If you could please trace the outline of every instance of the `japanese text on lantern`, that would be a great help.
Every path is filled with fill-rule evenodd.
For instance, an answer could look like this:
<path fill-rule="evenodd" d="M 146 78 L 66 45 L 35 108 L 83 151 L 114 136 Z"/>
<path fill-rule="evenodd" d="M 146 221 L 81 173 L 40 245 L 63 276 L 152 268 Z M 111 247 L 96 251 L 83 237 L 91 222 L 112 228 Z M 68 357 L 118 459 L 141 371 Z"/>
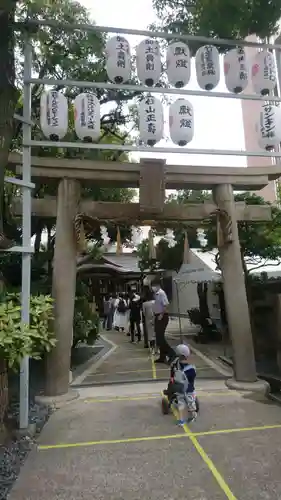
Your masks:
<path fill-rule="evenodd" d="M 203 51 L 201 55 L 201 64 L 202 76 L 211 75 L 215 75 L 215 71 L 213 59 L 213 47 L 211 46 L 205 46 Z"/>
<path fill-rule="evenodd" d="M 154 98 L 155 97 L 150 96 L 145 99 L 145 103 L 147 107 L 146 110 L 147 117 L 146 115 L 147 128 L 148 132 L 155 134 L 156 130 L 156 124 L 155 126 L 156 120 L 156 110 L 154 106 L 155 105 Z"/>
<path fill-rule="evenodd" d="M 117 37 L 118 44 L 117 47 L 117 67 L 125 68 L 126 64 L 125 54 L 126 48 L 125 44 L 124 43 L 124 39 L 120 38 L 122 37 Z"/>
<path fill-rule="evenodd" d="M 57 127 L 58 125 L 58 112 L 57 91 L 53 91 L 50 96 L 49 92 L 47 95 L 47 122 L 49 126 Z M 50 97 L 51 99 L 51 104 L 50 101 Z"/>
<path fill-rule="evenodd" d="M 274 81 L 275 77 L 272 63 L 271 58 L 268 57 L 268 54 L 266 54 L 264 58 L 264 78 L 268 80 Z"/>
<path fill-rule="evenodd" d="M 88 105 L 88 128 L 92 130 L 95 128 L 95 99 L 93 95 L 88 95 L 87 103 Z"/>
<path fill-rule="evenodd" d="M 148 71 L 152 71 L 155 69 L 154 62 L 154 55 L 156 55 L 156 48 L 153 40 L 151 40 L 147 39 L 145 42 L 146 46 L 145 47 L 146 67 L 147 72 Z"/>
<path fill-rule="evenodd" d="M 264 106 L 263 120 L 261 124 L 261 133 L 263 138 L 273 138 L 275 135 L 275 130 L 274 111 L 272 107 L 273 106 Z"/>
<path fill-rule="evenodd" d="M 188 61 L 187 59 L 188 55 L 186 52 L 186 51 L 185 47 L 181 46 L 176 46 L 174 51 L 174 55 L 177 57 L 183 56 L 181 57 L 183 58 L 178 58 L 176 61 L 176 68 L 187 68 L 188 66 Z"/>
<path fill-rule="evenodd" d="M 191 128 L 192 126 L 192 112 L 189 106 L 185 105 L 181 105 L 179 109 L 179 116 L 180 114 L 182 118 L 180 120 L 180 128 Z"/>
<path fill-rule="evenodd" d="M 243 48 L 241 47 L 237 49 L 238 54 L 239 70 L 239 76 L 240 80 L 247 80 L 247 72 L 245 62 L 245 52 Z"/>

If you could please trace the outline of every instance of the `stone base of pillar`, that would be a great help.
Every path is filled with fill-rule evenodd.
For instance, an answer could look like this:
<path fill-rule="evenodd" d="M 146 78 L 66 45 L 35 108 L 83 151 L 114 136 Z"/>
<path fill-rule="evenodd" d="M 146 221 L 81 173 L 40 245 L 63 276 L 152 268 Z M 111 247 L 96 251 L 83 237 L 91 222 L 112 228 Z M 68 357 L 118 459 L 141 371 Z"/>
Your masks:
<path fill-rule="evenodd" d="M 79 395 L 78 391 L 70 390 L 69 389 L 68 393 L 58 396 L 36 396 L 35 398 L 35 402 L 39 404 L 39 405 L 51 407 L 51 408 L 56 409 L 60 408 L 72 401 L 78 399 Z"/>
<path fill-rule="evenodd" d="M 242 391 L 246 392 L 259 394 L 265 396 L 267 396 L 270 390 L 270 386 L 266 381 L 258 379 L 254 382 L 242 382 L 238 381 L 233 378 L 229 379 L 225 382 L 225 383 L 228 388 L 232 390 Z"/>

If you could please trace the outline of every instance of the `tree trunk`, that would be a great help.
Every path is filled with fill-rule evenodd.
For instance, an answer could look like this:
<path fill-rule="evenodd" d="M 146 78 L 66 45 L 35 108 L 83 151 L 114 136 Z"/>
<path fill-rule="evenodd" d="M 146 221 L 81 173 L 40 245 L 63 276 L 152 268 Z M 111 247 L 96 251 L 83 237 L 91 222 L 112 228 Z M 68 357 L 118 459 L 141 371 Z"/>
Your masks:
<path fill-rule="evenodd" d="M 14 122 L 13 118 L 18 96 L 18 92 L 14 84 L 15 80 L 14 47 L 14 38 L 13 25 L 16 5 L 16 1 L 12 0 L 5 0 L 4 7 L 0 8 L 0 233 L 4 228 L 4 218 L 3 214 L 4 208 L 4 175 L 8 160 L 9 151 L 13 137 L 14 127 Z"/>

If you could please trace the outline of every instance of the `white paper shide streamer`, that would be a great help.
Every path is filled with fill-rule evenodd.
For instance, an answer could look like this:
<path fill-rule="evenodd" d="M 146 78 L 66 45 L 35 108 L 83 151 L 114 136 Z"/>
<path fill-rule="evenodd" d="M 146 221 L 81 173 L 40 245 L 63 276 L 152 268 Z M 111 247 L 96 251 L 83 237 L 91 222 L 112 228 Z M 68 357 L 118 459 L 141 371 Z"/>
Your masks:
<path fill-rule="evenodd" d="M 176 242 L 174 236 L 174 231 L 170 229 L 167 229 L 166 232 L 164 239 L 168 244 L 169 249 L 170 248 L 173 248 L 176 244 Z"/>
<path fill-rule="evenodd" d="M 109 79 L 113 82 L 117 84 L 121 84 L 126 82 L 130 79 L 131 75 L 131 59 L 130 46 L 128 42 L 124 37 L 120 36 L 116 36 L 109 39 L 106 45 L 106 68 Z"/>
<path fill-rule="evenodd" d="M 138 77 L 141 83 L 149 87 L 153 86 L 159 81 L 161 74 L 162 67 L 161 64 L 161 59 L 159 43 L 155 40 L 151 39 L 145 39 L 137 46 L 136 51 L 136 55 L 137 71 Z"/>
<path fill-rule="evenodd" d="M 204 230 L 200 228 L 198 228 L 196 232 L 197 234 L 197 239 L 201 247 L 206 247 L 206 246 L 208 242 L 206 238 L 206 235 Z"/>
<path fill-rule="evenodd" d="M 91 93 L 81 93 L 75 98 L 74 103 L 74 117 L 75 131 L 79 139 L 85 142 L 90 142 L 94 141 L 98 139 L 100 135 L 100 105 L 99 101 L 95 95 Z"/>
<path fill-rule="evenodd" d="M 224 57 L 224 71 L 225 83 L 228 90 L 236 94 L 240 93 L 247 87 L 248 83 L 248 69 L 246 60 L 245 51 L 242 47 L 237 47 L 227 52 Z"/>
<path fill-rule="evenodd" d="M 194 116 L 193 107 L 191 103 L 185 99 L 180 98 L 175 101 L 170 107 L 169 112 L 169 120 L 170 136 L 172 141 L 176 144 L 180 146 L 184 146 L 192 140 L 194 135 Z"/>
<path fill-rule="evenodd" d="M 110 242 L 110 239 L 108 235 L 108 231 L 106 227 L 104 226 L 100 226 L 100 230 L 101 238 L 103 242 L 103 243 L 106 247 Z"/>
<path fill-rule="evenodd" d="M 274 55 L 270 52 L 266 50 L 262 50 L 256 54 L 252 64 L 252 70 L 251 68 L 252 78 L 252 82 L 254 90 L 257 94 L 266 95 L 273 91 L 276 85 L 276 68 L 275 64 Z"/>
<path fill-rule="evenodd" d="M 181 42 L 175 42 L 170 44 L 167 50 L 166 59 L 167 72 L 168 80 L 170 84 L 177 88 L 181 88 L 188 84 L 190 79 L 191 71 L 190 52 L 188 46 Z"/>
<path fill-rule="evenodd" d="M 143 143 L 148 145 L 153 146 L 162 139 L 163 135 L 164 127 L 164 118 L 163 109 L 161 101 L 149 93 L 148 95 L 143 98 L 139 105 L 139 125 L 140 139 Z"/>
<path fill-rule="evenodd" d="M 261 148 L 268 150 L 270 150 L 279 145 L 281 141 L 281 111 L 279 107 L 272 105 L 268 103 L 263 105 L 261 109 L 258 122 L 256 128 L 258 136 L 258 143 Z"/>
<path fill-rule="evenodd" d="M 43 133 L 49 140 L 53 141 L 57 141 L 62 139 L 66 135 L 68 128 L 68 105 L 66 97 L 61 92 L 55 91 L 44 91 L 41 96 L 40 103 L 40 123 L 41 129 Z"/>
<path fill-rule="evenodd" d="M 195 61 L 196 72 L 198 85 L 204 90 L 210 91 L 218 85 L 220 78 L 220 74 L 219 53 L 216 47 L 211 45 L 206 45 L 199 48 L 196 54 Z"/>

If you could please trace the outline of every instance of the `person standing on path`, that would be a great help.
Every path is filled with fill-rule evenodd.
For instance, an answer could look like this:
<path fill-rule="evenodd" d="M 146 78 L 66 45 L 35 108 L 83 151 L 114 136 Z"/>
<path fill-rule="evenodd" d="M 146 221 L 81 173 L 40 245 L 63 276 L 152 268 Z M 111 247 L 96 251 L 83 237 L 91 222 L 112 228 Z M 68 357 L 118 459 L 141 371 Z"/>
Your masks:
<path fill-rule="evenodd" d="M 107 294 L 104 298 L 103 303 L 104 314 L 103 319 L 103 329 L 105 329 L 109 331 L 112 327 L 113 317 L 113 300 L 112 296 Z"/>
<path fill-rule="evenodd" d="M 138 342 L 142 341 L 141 340 L 141 330 L 140 326 L 141 316 L 141 303 L 140 296 L 135 293 L 136 292 L 132 290 L 130 296 L 129 308 L 130 310 L 130 324 L 131 342 L 134 343 L 135 333 L 135 329 L 136 327 Z"/>
<path fill-rule="evenodd" d="M 165 291 L 161 287 L 159 278 L 154 278 L 152 285 L 152 289 L 154 293 L 154 305 L 153 309 L 155 317 L 154 328 L 155 329 L 156 343 L 160 350 L 160 354 L 159 358 L 154 362 L 159 363 L 165 363 L 168 356 L 168 360 L 169 364 L 175 357 L 175 354 L 173 349 L 168 343 L 165 337 L 165 332 L 169 322 L 168 308 L 169 302 Z"/>

